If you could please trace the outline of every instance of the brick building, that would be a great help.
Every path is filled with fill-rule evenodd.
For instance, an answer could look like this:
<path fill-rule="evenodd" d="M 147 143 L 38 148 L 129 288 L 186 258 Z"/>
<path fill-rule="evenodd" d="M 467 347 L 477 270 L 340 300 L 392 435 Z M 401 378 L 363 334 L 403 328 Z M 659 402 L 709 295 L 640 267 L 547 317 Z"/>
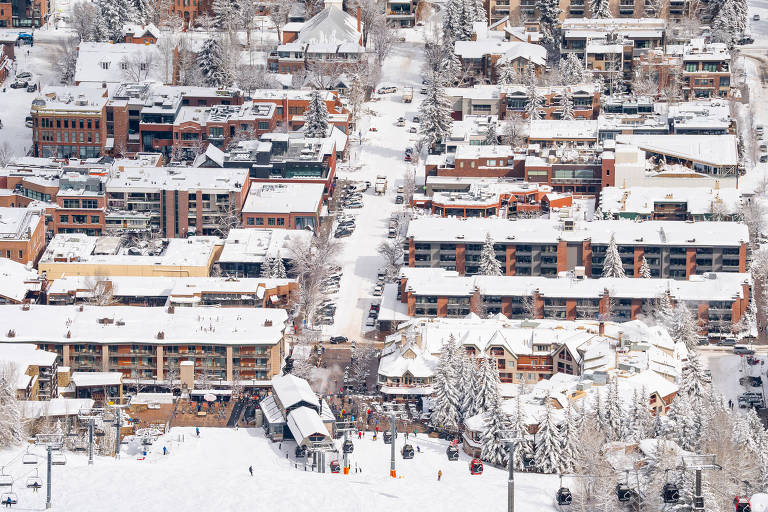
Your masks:
<path fill-rule="evenodd" d="M 145 25 L 130 24 L 124 26 L 124 42 L 131 44 L 156 44 L 161 34 L 160 30 L 152 23 Z"/>
<path fill-rule="evenodd" d="M 497 257 L 506 275 L 544 276 L 583 267 L 585 277 L 600 276 L 611 235 L 615 237 L 626 275 L 638 277 L 643 255 L 647 260 L 653 277 L 680 279 L 707 272 L 745 272 L 748 232 L 745 225 L 732 222 L 707 222 L 649 221 L 640 223 L 621 220 L 578 222 L 572 220 L 528 219 L 511 222 L 506 219 L 490 218 L 457 219 L 419 218 L 410 222 L 407 235 L 408 246 L 407 259 L 408 267 L 437 267 L 470 275 L 477 273 L 481 249 L 487 233 L 493 239 Z"/>
<path fill-rule="evenodd" d="M 728 97 L 730 90 L 731 79 L 730 64 L 731 56 L 730 51 L 724 43 L 711 43 L 707 44 L 701 39 L 695 39 L 684 47 L 682 56 L 683 66 L 683 94 L 685 99 L 719 97 Z"/>
<path fill-rule="evenodd" d="M 45 247 L 45 216 L 41 209 L 32 207 L 26 208 L 18 208 L 0 207 L 0 256 L 4 257 L 19 263 L 25 264 L 29 263 L 36 264 Z"/>
<path fill-rule="evenodd" d="M 57 207 L 52 213 L 53 221 L 48 229 L 54 233 L 82 233 L 95 236 L 101 235 L 104 229 L 106 205 L 105 180 L 100 176 L 91 176 L 74 173 L 68 173 L 59 180 L 59 188 L 55 200 Z"/>
<path fill-rule="evenodd" d="M 275 183 L 253 182 L 242 207 L 242 226 L 249 228 L 253 227 L 257 228 L 308 229 L 313 231 L 320 226 L 320 217 L 323 205 L 324 185 L 320 183 Z"/>

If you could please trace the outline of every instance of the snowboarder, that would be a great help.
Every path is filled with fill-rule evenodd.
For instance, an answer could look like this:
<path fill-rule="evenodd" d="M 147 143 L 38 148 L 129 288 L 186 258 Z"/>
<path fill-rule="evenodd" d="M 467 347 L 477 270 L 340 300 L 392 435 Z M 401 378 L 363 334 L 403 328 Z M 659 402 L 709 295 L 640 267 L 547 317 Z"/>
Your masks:
<path fill-rule="evenodd" d="M 199 427 L 196 427 L 195 432 L 196 432 L 196 436 L 198 437 L 200 436 L 200 432 Z"/>
<path fill-rule="evenodd" d="M 167 449 L 164 445 L 163 447 L 163 454 L 164 456 L 167 455 Z"/>
<path fill-rule="evenodd" d="M 251 478 L 253 475 L 253 470 L 252 466 L 248 466 L 250 467 L 248 468 Z"/>
<path fill-rule="evenodd" d="M 442 474 L 442 470 L 438 470 L 437 476 L 437 480 L 440 481 L 441 481 Z"/>

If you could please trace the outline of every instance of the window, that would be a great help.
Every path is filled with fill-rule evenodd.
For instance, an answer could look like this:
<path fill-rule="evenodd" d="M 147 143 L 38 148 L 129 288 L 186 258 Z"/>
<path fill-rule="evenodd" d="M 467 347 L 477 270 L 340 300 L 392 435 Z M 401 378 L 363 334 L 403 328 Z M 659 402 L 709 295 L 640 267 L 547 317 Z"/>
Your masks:
<path fill-rule="evenodd" d="M 67 223 L 69 222 L 68 217 L 68 215 L 60 215 L 60 222 L 63 223 Z"/>
<path fill-rule="evenodd" d="M 256 225 L 261 226 L 265 225 L 264 224 L 264 219 L 260 217 L 255 219 L 256 223 Z"/>
<path fill-rule="evenodd" d="M 246 220 L 247 225 L 254 225 L 254 218 L 252 217 L 248 217 Z"/>
<path fill-rule="evenodd" d="M 223 137 L 223 127 L 211 127 L 209 130 L 209 137 L 212 138 L 219 138 Z"/>
<path fill-rule="evenodd" d="M 90 216 L 90 223 L 93 224 L 99 224 L 100 222 L 99 216 Z"/>
<path fill-rule="evenodd" d="M 285 224 L 285 219 L 283 218 L 277 218 L 277 225 L 280 226 L 284 226 Z"/>
<path fill-rule="evenodd" d="M 128 63 L 124 61 L 120 64 L 122 70 L 127 70 L 128 68 Z"/>
<path fill-rule="evenodd" d="M 269 128 L 269 123 L 265 121 L 259 121 L 258 124 L 258 130 L 268 130 Z"/>
<path fill-rule="evenodd" d="M 276 223 L 276 219 L 274 218 L 268 218 L 268 223 L 266 223 L 270 226 L 274 226 Z"/>
<path fill-rule="evenodd" d="M 686 63 L 685 66 L 685 71 L 688 72 L 696 72 L 698 67 L 697 63 Z"/>
<path fill-rule="evenodd" d="M 108 70 L 110 67 L 110 62 L 107 62 L 104 61 L 100 62 L 100 65 L 103 70 Z"/>
<path fill-rule="evenodd" d="M 64 199 L 63 202 L 63 207 L 66 208 L 79 208 L 80 206 L 80 200 L 74 199 Z"/>

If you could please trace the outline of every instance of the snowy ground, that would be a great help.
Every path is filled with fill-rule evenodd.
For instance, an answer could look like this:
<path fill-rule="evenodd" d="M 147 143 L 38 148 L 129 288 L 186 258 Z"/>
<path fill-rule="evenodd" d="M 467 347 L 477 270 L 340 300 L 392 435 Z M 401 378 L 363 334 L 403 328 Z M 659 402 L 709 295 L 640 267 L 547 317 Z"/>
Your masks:
<path fill-rule="evenodd" d="M 53 476 L 53 511 L 67 511 L 140 510 L 144 512 L 176 510 L 198 511 L 284 510 L 287 506 L 294 512 L 311 512 L 333 510 L 372 512 L 376 511 L 479 510 L 491 512 L 506 510 L 507 476 L 505 470 L 487 467 L 483 475 L 471 476 L 468 470 L 468 458 L 462 453 L 459 461 L 448 462 L 445 455 L 445 442 L 419 437 L 413 445 L 422 448 L 414 459 L 405 461 L 397 454 L 397 480 L 389 476 L 390 446 L 370 438 L 355 442 L 350 475 L 306 472 L 294 468 L 293 460 L 285 458 L 285 451 L 294 451 L 294 442 L 283 443 L 283 451 L 264 437 L 262 429 L 201 429 L 201 438 L 195 438 L 193 428 L 178 428 L 155 443 L 147 461 L 124 455 L 119 461 L 98 456 L 94 466 L 88 466 L 86 455 L 67 454 L 67 466 L 55 466 Z M 550 475 L 518 474 L 516 478 L 516 510 L 543 512 L 555 510 L 552 504 L 558 481 Z M 0 453 L 7 470 L 17 482 L 13 489 L 19 494 L 19 504 L 13 510 L 43 510 L 45 505 L 45 488 L 35 494 L 24 487 L 26 475 L 35 471 L 21 464 L 21 451 Z M 181 434 L 185 435 L 185 443 L 170 443 Z M 168 456 L 161 455 L 164 444 L 171 450 Z M 442 481 L 436 481 L 437 470 L 442 470 Z M 248 466 L 253 466 L 254 477 L 248 475 Z M 402 446 L 402 437 L 398 438 L 397 450 Z M 362 473 L 354 473 L 355 466 L 362 468 Z"/>
<path fill-rule="evenodd" d="M 361 120 L 359 129 L 350 143 L 350 165 L 342 164 L 336 169 L 340 179 L 375 182 L 377 175 L 386 175 L 388 183 L 386 194 L 380 196 L 375 194 L 373 187 L 363 194 L 364 208 L 347 212 L 356 216 L 356 229 L 350 237 L 343 239 L 343 250 L 339 260 L 344 269 L 340 285 L 339 301 L 334 325 L 325 330 L 332 334 L 344 335 L 352 339 L 358 337 L 364 325 L 371 302 L 377 299 L 370 294 L 376 282 L 378 269 L 383 266 L 385 260 L 377 254 L 377 246 L 387 238 L 388 224 L 391 213 L 403 208 L 395 203 L 397 186 L 402 184 L 406 172 L 412 170 L 411 165 L 403 160 L 405 148 L 416 140 L 417 134 L 408 133 L 422 97 L 418 92 L 421 86 L 423 58 L 423 41 L 421 32 L 407 31 L 409 42 L 395 44 L 392 53 L 383 66 L 381 83 L 393 84 L 399 88 L 397 93 L 377 96 L 378 100 L 366 104 L 372 113 Z M 414 87 L 414 101 L 409 104 L 401 102 L 402 87 Z M 406 127 L 396 127 L 396 120 L 401 116 L 407 119 Z M 358 138 L 362 134 L 362 144 Z"/>
<path fill-rule="evenodd" d="M 766 387 L 768 379 L 766 375 L 768 365 L 762 364 L 751 366 L 746 363 L 746 358 L 726 352 L 712 351 L 698 351 L 712 373 L 712 384 L 715 391 L 723 395 L 726 400 L 732 400 L 734 404 L 734 411 L 738 411 L 737 397 L 745 392 L 763 392 L 764 396 L 768 395 Z M 739 379 L 745 376 L 763 376 L 763 388 L 757 388 L 740 385 Z M 754 356 L 763 363 L 768 359 L 768 354 L 760 352 Z"/>

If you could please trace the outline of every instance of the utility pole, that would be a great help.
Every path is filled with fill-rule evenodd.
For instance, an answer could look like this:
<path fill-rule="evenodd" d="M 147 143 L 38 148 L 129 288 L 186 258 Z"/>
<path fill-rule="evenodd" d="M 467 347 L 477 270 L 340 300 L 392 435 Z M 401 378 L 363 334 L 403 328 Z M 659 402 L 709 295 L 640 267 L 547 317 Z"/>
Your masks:
<path fill-rule="evenodd" d="M 393 410 L 391 417 L 391 437 L 392 435 L 391 444 L 391 461 L 390 476 L 393 478 L 397 478 L 396 473 L 395 456 L 396 432 L 396 416 Z"/>

